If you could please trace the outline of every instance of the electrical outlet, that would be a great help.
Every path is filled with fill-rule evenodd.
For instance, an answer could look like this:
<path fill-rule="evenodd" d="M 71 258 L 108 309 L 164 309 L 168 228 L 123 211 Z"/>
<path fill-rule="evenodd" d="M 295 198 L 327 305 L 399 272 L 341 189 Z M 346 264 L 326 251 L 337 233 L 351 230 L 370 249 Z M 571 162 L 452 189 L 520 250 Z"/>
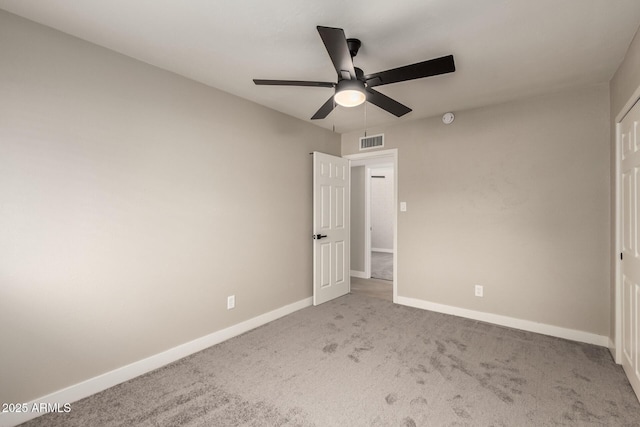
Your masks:
<path fill-rule="evenodd" d="M 228 296 L 227 301 L 227 309 L 229 310 L 235 308 L 235 295 L 230 295 L 232 296 Z"/>
<path fill-rule="evenodd" d="M 475 285 L 475 296 L 478 297 L 483 297 L 483 286 L 481 285 Z"/>

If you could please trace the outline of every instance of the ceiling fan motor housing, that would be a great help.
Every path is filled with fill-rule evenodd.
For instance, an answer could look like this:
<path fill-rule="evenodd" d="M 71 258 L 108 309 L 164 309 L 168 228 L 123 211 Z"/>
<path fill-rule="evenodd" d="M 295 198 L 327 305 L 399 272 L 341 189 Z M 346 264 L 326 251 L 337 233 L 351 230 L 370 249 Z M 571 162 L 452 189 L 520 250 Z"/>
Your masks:
<path fill-rule="evenodd" d="M 352 58 L 356 56 L 361 46 L 361 41 L 358 39 L 352 38 L 350 38 L 346 40 L 349 51 Z"/>

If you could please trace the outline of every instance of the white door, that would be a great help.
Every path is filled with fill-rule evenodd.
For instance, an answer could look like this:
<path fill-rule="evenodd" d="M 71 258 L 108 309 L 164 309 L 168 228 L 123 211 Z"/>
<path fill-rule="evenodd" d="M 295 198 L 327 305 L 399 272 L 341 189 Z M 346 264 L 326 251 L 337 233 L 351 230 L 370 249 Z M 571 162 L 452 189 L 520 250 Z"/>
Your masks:
<path fill-rule="evenodd" d="M 636 395 L 640 397 L 640 246 L 640 220 L 640 210 L 638 204 L 640 200 L 640 136 L 638 126 L 640 119 L 640 103 L 637 103 L 626 116 L 621 123 L 622 183 L 622 230 L 623 234 L 622 241 L 623 256 L 622 267 L 622 326 L 621 330 L 622 364 Z"/>
<path fill-rule="evenodd" d="M 346 294 L 350 292 L 350 218 L 349 214 L 350 202 L 350 169 L 349 160 L 314 151 L 313 206 L 313 255 L 314 259 L 313 304 L 317 305 Z"/>

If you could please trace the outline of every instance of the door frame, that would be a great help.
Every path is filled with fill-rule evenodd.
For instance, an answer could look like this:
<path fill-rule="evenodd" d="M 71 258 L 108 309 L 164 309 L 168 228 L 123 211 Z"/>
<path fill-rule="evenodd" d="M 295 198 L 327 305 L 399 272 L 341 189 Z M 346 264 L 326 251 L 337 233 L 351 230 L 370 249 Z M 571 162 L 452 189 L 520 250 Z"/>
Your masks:
<path fill-rule="evenodd" d="M 622 153 L 621 128 L 621 123 L 624 118 L 637 102 L 640 102 L 640 85 L 627 101 L 624 106 L 617 114 L 614 121 L 615 131 L 615 164 L 614 187 L 615 194 L 614 199 L 614 241 L 615 251 L 613 255 L 614 267 L 614 278 L 615 282 L 614 287 L 614 319 L 615 323 L 614 338 L 614 343 L 610 340 L 609 347 L 617 364 L 622 364 L 622 271 L 622 266 L 620 258 L 622 251 L 622 225 L 623 221 L 622 193 L 621 170 L 622 166 L 621 157 Z"/>
<path fill-rule="evenodd" d="M 398 212 L 399 208 L 398 199 L 398 148 L 391 149 L 372 151 L 347 155 L 342 156 L 345 158 L 351 160 L 353 166 L 354 162 L 362 161 L 365 163 L 368 161 L 384 158 L 390 160 L 384 163 L 392 164 L 394 176 L 393 193 L 394 208 L 393 215 L 393 303 L 397 303 L 398 293 L 398 226 Z M 370 224 L 369 201 L 369 195 L 367 194 L 367 199 L 365 205 L 365 226 L 370 228 Z M 365 232 L 365 250 L 371 250 L 370 232 Z M 365 259 L 365 270 L 370 276 L 370 254 Z M 368 178 L 365 182 L 365 194 L 370 192 Z M 369 173 L 366 172 L 367 179 Z M 364 167 L 368 168 L 366 163 Z"/>

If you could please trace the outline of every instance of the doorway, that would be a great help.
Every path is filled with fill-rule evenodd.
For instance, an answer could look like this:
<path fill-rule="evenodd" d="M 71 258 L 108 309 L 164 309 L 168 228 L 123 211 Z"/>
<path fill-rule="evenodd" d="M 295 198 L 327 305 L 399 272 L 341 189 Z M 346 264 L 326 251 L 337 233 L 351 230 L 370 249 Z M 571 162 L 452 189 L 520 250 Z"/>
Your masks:
<path fill-rule="evenodd" d="M 368 202 L 370 223 L 369 229 L 371 246 L 370 250 L 366 255 L 370 256 L 371 278 L 392 282 L 393 278 L 393 212 L 395 207 L 393 198 L 394 192 L 394 172 L 392 164 L 377 164 L 372 166 L 366 167 L 367 171 L 366 175 L 369 182 Z"/>
<path fill-rule="evenodd" d="M 351 260 L 352 292 L 376 297 L 396 302 L 397 298 L 397 237 L 398 183 L 397 149 L 393 149 L 343 156 L 351 161 Z"/>

